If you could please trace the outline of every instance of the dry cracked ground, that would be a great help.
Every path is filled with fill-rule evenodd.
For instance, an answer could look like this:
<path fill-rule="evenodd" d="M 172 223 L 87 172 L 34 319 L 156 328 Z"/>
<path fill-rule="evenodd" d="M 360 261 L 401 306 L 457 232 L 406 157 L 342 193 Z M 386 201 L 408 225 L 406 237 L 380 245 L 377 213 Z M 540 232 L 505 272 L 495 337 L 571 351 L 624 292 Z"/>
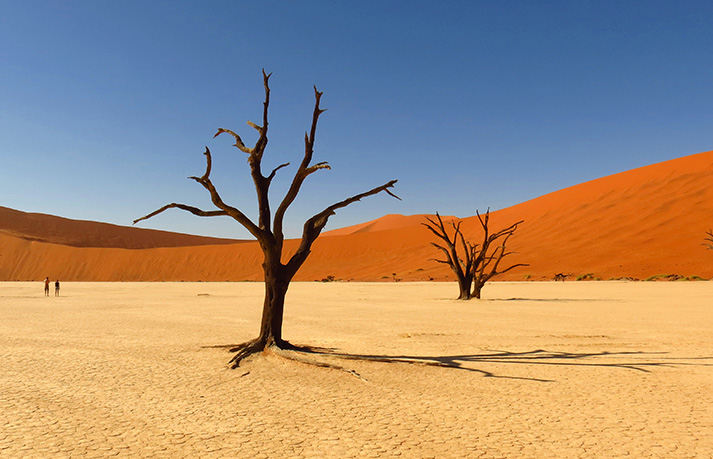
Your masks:
<path fill-rule="evenodd" d="M 167 457 L 236 458 L 340 458 L 363 457 L 440 458 L 711 458 L 713 449 L 713 282 L 643 283 L 610 282 L 572 283 L 492 283 L 485 287 L 483 301 L 456 302 L 457 286 L 445 283 L 296 283 L 288 294 L 284 334 L 291 342 L 329 348 L 334 352 L 378 358 L 385 361 L 353 360 L 330 356 L 312 356 L 348 370 L 322 368 L 292 361 L 273 354 L 254 356 L 232 371 L 226 365 L 231 356 L 224 347 L 256 336 L 264 287 L 258 283 L 63 283 L 61 297 L 43 297 L 41 283 L 0 283 L 0 458 Z"/>

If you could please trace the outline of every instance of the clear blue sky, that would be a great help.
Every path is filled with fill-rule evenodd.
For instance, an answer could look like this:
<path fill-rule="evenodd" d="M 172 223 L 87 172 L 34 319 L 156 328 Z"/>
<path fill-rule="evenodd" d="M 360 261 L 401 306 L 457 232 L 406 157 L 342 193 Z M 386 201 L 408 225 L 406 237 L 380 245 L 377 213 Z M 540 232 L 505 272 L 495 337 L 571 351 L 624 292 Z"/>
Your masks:
<path fill-rule="evenodd" d="M 332 203 L 397 178 L 396 192 L 403 202 L 381 194 L 341 210 L 330 222 L 328 229 L 374 219 L 388 213 L 430 213 L 469 216 L 477 209 L 502 208 L 578 183 L 636 167 L 713 149 L 713 1 L 183 1 L 0 1 L 0 206 L 123 225 L 171 201 L 211 209 L 206 190 L 185 177 L 204 173 L 203 149 L 207 144 L 214 153 L 214 181 L 225 200 L 255 218 L 256 206 L 245 155 L 230 146 L 229 137 L 212 138 L 218 127 L 231 128 L 253 143 L 256 137 L 246 120 L 260 121 L 263 97 L 261 67 L 271 72 L 270 143 L 263 163 L 268 171 L 284 161 L 300 162 L 313 106 L 313 84 L 324 93 L 314 161 L 328 161 L 334 170 L 312 174 L 287 216 L 289 236 L 298 237 L 304 220 Z M 246 238 L 250 235 L 229 218 L 199 218 L 175 209 L 139 225 L 146 227 L 224 237 Z M 280 171 L 273 188 L 274 207 L 290 181 L 294 167 Z"/>

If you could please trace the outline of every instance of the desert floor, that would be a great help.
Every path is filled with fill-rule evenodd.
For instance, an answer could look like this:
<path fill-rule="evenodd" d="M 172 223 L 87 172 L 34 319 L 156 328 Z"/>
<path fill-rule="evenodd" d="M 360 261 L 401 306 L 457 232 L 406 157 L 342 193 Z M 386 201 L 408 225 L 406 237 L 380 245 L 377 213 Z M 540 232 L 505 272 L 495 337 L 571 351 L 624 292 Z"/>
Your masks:
<path fill-rule="evenodd" d="M 351 371 L 315 367 L 270 354 L 253 357 L 233 371 L 225 366 L 231 356 L 224 346 L 256 337 L 262 301 L 262 283 L 63 283 L 61 297 L 43 298 L 42 283 L 0 283 L 0 457 L 207 457 L 274 458 L 423 457 L 713 458 L 713 282 L 645 283 L 606 282 L 574 283 L 491 283 L 484 290 L 484 301 L 453 301 L 458 288 L 452 283 L 294 283 L 289 291 L 283 334 L 294 343 L 333 348 L 342 353 L 408 359 L 424 364 L 364 361 L 315 356 Z"/>

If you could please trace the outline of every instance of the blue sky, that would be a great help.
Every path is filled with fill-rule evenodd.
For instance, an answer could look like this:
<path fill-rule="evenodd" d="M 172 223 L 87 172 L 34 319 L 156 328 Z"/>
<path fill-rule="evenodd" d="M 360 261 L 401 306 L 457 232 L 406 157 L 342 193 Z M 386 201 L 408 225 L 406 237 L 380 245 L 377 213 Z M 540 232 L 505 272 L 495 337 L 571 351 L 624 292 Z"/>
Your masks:
<path fill-rule="evenodd" d="M 186 177 L 204 172 L 204 146 L 214 151 L 213 180 L 225 200 L 256 219 L 256 204 L 244 154 L 232 147 L 227 137 L 212 138 L 218 127 L 234 129 L 248 142 L 256 139 L 246 120 L 260 121 L 263 97 L 261 69 L 271 72 L 270 141 L 263 165 L 267 171 L 284 162 L 300 163 L 314 100 L 312 85 L 324 92 L 314 160 L 329 162 L 333 169 L 311 175 L 287 216 L 287 236 L 298 237 L 304 220 L 332 203 L 398 178 L 395 191 L 404 201 L 378 195 L 344 209 L 331 219 L 327 229 L 355 224 L 391 213 L 410 214 L 435 212 L 460 216 L 474 215 L 476 209 L 501 209 L 574 184 L 636 167 L 713 149 L 713 2 L 707 1 L 184 1 L 0 1 L 0 206 L 123 225 L 171 201 L 212 209 L 206 190 Z M 175 209 L 139 225 L 143 227 L 224 237 L 249 238 L 249 234 L 229 218 L 199 218 Z M 295 167 L 281 170 L 273 185 L 273 206 L 278 205 Z"/>

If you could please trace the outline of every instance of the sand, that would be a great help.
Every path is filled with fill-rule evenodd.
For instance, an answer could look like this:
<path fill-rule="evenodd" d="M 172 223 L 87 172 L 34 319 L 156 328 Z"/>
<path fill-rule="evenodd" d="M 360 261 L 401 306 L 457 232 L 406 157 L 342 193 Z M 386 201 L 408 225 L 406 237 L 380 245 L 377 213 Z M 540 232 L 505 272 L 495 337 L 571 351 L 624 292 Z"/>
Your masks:
<path fill-rule="evenodd" d="M 713 458 L 713 282 L 641 283 L 492 283 L 485 286 L 483 301 L 455 302 L 456 286 L 450 283 L 294 283 L 289 291 L 284 330 L 290 341 L 340 349 L 343 353 L 409 357 L 427 362 L 449 363 L 458 368 L 390 363 L 334 360 L 359 375 L 297 363 L 274 355 L 256 355 L 235 371 L 225 368 L 231 354 L 219 347 L 253 338 L 257 332 L 263 285 L 256 283 L 63 283 L 61 298 L 43 298 L 41 282 L 0 284 L 0 456 L 4 458 L 129 457 L 347 458 L 352 457 L 616 458 L 620 457 Z"/>

